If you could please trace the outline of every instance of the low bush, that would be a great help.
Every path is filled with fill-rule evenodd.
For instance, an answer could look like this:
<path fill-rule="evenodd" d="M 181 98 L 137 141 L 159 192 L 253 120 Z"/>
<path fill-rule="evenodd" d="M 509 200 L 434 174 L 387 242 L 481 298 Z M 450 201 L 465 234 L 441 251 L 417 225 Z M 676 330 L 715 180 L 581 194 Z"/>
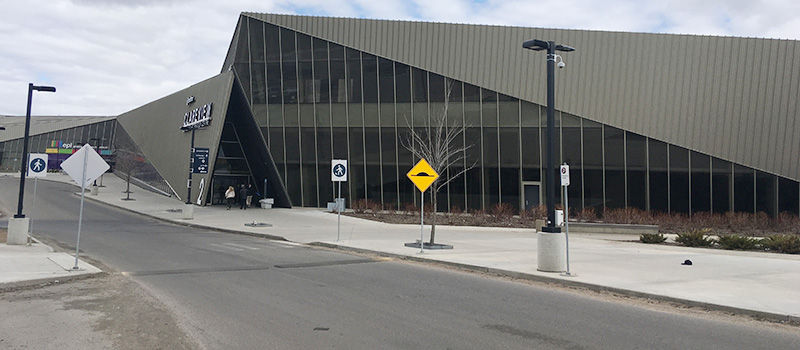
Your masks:
<path fill-rule="evenodd" d="M 761 245 L 767 250 L 783 253 L 792 254 L 796 254 L 800 253 L 800 236 L 784 234 L 780 234 L 778 235 L 770 235 L 760 241 Z"/>
<path fill-rule="evenodd" d="M 547 210 L 546 206 L 541 205 L 535 206 L 528 210 L 520 210 L 520 217 L 524 220 L 530 220 L 545 219 L 547 216 Z"/>
<path fill-rule="evenodd" d="M 717 241 L 717 244 L 721 247 L 725 249 L 732 250 L 752 250 L 756 249 L 759 245 L 759 239 L 738 235 L 721 235 Z"/>
<path fill-rule="evenodd" d="M 419 214 L 419 208 L 413 203 L 404 203 L 402 207 L 403 208 L 403 212 L 407 215 L 413 215 L 418 216 Z"/>
<path fill-rule="evenodd" d="M 582 222 L 594 222 L 598 221 L 598 217 L 597 215 L 594 207 L 586 207 L 581 210 L 576 212 L 574 216 L 575 219 Z"/>
<path fill-rule="evenodd" d="M 691 230 L 687 232 L 678 233 L 675 241 L 688 247 L 707 247 L 712 246 L 716 241 L 708 236 L 711 231 L 710 227 L 702 229 Z"/>
<path fill-rule="evenodd" d="M 382 204 L 372 200 L 366 199 L 361 199 L 352 203 L 352 208 L 354 212 L 359 214 L 364 213 L 367 211 L 371 211 L 373 213 L 378 213 L 383 209 Z"/>
<path fill-rule="evenodd" d="M 640 241 L 644 243 L 651 244 L 656 244 L 663 243 L 667 238 L 661 233 L 643 233 L 640 237 Z"/>
<path fill-rule="evenodd" d="M 624 224 L 647 224 L 653 221 L 651 213 L 635 208 L 629 207 L 625 208 L 609 209 L 604 212 L 602 216 L 603 221 L 607 223 Z"/>
<path fill-rule="evenodd" d="M 489 213 L 495 220 L 502 221 L 509 219 L 514 215 L 515 210 L 513 206 L 507 203 L 498 203 L 490 208 Z"/>

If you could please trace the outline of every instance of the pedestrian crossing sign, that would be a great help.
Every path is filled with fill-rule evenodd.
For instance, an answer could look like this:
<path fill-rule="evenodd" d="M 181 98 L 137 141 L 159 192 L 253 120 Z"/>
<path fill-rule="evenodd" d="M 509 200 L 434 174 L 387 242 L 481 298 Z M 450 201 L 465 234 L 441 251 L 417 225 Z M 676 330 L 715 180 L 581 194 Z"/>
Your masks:
<path fill-rule="evenodd" d="M 47 166 L 48 154 L 29 153 L 29 159 L 27 173 L 27 177 L 45 177 L 47 173 Z"/>

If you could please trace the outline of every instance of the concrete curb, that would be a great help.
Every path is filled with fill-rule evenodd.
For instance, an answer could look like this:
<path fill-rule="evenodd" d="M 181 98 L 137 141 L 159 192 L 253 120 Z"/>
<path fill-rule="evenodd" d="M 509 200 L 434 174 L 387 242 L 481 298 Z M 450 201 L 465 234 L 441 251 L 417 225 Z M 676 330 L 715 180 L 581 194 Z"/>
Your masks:
<path fill-rule="evenodd" d="M 423 258 L 412 256 L 363 249 L 322 242 L 312 242 L 307 245 L 359 253 L 375 255 L 409 261 L 420 262 L 445 266 L 471 271 L 518 279 L 555 284 L 569 287 L 580 288 L 598 292 L 608 292 L 628 296 L 672 303 L 711 310 L 749 316 L 755 318 L 780 323 L 786 323 L 800 326 L 800 317 L 751 310 L 709 303 L 688 300 L 612 287 L 598 285 L 562 279 L 519 272 L 453 262 Z"/>
<path fill-rule="evenodd" d="M 104 271 L 98 271 L 100 272 L 84 273 L 78 275 L 72 276 L 50 277 L 32 280 L 4 283 L 0 283 L 0 293 L 8 292 L 23 289 L 59 283 L 59 284 L 72 282 L 97 277 L 108 273 Z"/>

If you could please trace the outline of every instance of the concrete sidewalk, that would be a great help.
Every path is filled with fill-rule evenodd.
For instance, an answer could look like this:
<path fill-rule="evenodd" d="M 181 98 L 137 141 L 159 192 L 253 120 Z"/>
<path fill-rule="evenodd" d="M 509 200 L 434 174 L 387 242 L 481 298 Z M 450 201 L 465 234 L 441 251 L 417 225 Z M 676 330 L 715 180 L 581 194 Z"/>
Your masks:
<path fill-rule="evenodd" d="M 35 240 L 30 246 L 24 245 L 14 245 L 0 244 L 0 289 L 58 281 L 62 282 L 70 279 L 102 272 L 101 270 L 81 260 L 78 261 L 77 269 L 73 269 L 75 262 L 74 255 L 61 252 L 56 252 L 48 246 Z"/>
<path fill-rule="evenodd" d="M 534 229 L 509 229 L 474 227 L 437 227 L 437 242 L 453 245 L 453 250 L 430 250 L 420 253 L 418 248 L 406 248 L 403 244 L 420 239 L 420 225 L 394 225 L 341 216 L 341 236 L 337 242 L 337 216 L 320 209 L 299 208 L 291 209 L 227 209 L 223 206 L 194 207 L 194 219 L 185 220 L 182 213 L 172 209 L 183 209 L 184 204 L 176 199 L 164 197 L 135 187 L 131 196 L 136 201 L 123 201 L 125 182 L 113 175 L 106 175 L 98 196 L 87 194 L 86 198 L 175 223 L 288 240 L 304 244 L 317 244 L 341 249 L 364 250 L 405 258 L 431 261 L 521 278 L 541 280 L 666 300 L 679 300 L 683 303 L 762 316 L 770 319 L 800 321 L 800 256 L 757 252 L 744 252 L 659 245 L 647 245 L 636 242 L 639 236 L 607 234 L 570 234 L 570 268 L 576 277 L 563 277 L 558 274 L 537 271 L 537 236 Z M 66 175 L 48 174 L 47 180 L 72 182 Z M 0 260 L 11 254 L 4 246 L 0 251 Z M 270 224 L 262 227 L 251 227 L 244 225 L 253 222 Z M 686 259 L 692 260 L 693 266 L 680 265 Z M 10 272 L 0 270 L 0 279 Z M 427 240 L 430 228 L 426 225 L 425 234 Z"/>

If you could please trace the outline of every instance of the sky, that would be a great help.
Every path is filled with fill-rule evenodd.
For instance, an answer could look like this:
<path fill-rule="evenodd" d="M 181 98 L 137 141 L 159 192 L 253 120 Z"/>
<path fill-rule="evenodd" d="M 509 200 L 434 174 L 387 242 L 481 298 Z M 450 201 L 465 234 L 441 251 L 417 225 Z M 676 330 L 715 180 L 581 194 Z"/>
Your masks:
<path fill-rule="evenodd" d="M 55 86 L 57 93 L 34 92 L 32 115 L 111 116 L 118 115 L 218 74 L 221 70 L 240 12 L 250 12 L 499 25 L 551 28 L 658 33 L 733 36 L 799 40 L 800 36 L 800 0 L 437 0 L 151 0 L 0 0 L 0 115 L 26 115 L 27 84 Z"/>

